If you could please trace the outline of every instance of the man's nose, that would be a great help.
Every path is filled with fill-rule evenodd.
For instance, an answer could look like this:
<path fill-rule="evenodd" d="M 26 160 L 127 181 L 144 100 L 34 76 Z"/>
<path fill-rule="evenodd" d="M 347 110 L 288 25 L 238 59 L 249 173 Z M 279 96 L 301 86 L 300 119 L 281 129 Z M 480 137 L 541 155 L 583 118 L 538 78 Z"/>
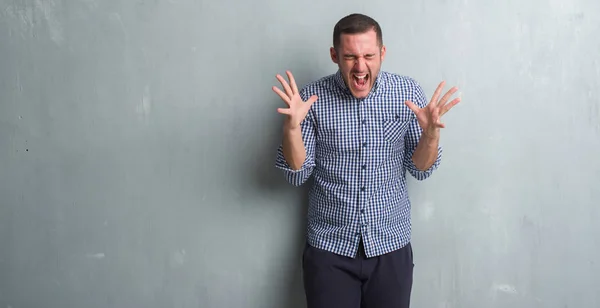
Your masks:
<path fill-rule="evenodd" d="M 358 57 L 360 58 L 357 58 L 354 64 L 354 69 L 360 71 L 361 71 L 366 67 L 366 63 L 364 59 L 362 57 Z"/>

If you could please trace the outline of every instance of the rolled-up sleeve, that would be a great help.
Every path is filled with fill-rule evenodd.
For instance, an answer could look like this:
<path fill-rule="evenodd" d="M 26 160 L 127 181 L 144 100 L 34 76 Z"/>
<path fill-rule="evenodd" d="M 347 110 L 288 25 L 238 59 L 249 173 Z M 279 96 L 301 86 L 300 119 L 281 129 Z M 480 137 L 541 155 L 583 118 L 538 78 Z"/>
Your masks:
<path fill-rule="evenodd" d="M 303 142 L 306 150 L 306 158 L 300 169 L 296 170 L 292 169 L 286 160 L 283 153 L 283 145 L 281 144 L 278 146 L 275 166 L 283 171 L 285 177 L 288 182 L 295 186 L 300 186 L 308 180 L 314 170 L 315 164 L 315 128 L 312 111 L 312 108 L 301 123 L 301 130 Z M 304 101 L 306 100 L 306 92 L 302 90 L 301 96 Z"/>
<path fill-rule="evenodd" d="M 438 168 L 441 162 L 442 154 L 442 146 L 438 146 L 438 151 L 436 161 L 426 170 L 421 170 L 416 167 L 412 158 L 422 134 L 422 130 L 415 115 L 412 119 L 405 137 L 405 148 L 406 150 L 404 160 L 404 166 L 413 177 L 418 180 L 424 180 L 431 176 L 434 171 Z M 412 101 L 414 103 L 421 108 L 425 107 L 428 104 L 426 96 L 421 87 L 417 82 L 414 81 L 413 88 L 414 89 Z"/>

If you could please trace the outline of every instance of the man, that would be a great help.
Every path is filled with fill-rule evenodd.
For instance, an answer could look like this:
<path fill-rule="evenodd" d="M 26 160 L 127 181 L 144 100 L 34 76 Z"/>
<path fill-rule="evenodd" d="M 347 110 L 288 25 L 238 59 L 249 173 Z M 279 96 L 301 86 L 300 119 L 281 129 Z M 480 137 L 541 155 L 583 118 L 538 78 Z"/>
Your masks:
<path fill-rule="evenodd" d="M 338 65 L 338 72 L 308 84 L 300 92 L 292 74 L 288 70 L 289 85 L 282 76 L 276 75 L 284 90 L 272 87 L 289 108 L 279 108 L 278 112 L 286 116 L 283 128 L 283 140 L 277 152 L 276 166 L 284 171 L 288 181 L 297 186 L 303 184 L 310 176 L 314 176 L 314 186 L 310 188 L 307 233 L 307 240 L 302 259 L 304 287 L 309 308 L 400 308 L 409 307 L 413 276 L 413 256 L 410 240 L 411 229 L 410 214 L 411 205 L 406 190 L 406 170 L 419 181 L 428 178 L 439 165 L 442 151 L 439 145 L 441 123 L 439 118 L 459 102 L 458 98 L 448 102 L 457 89 L 453 88 L 440 98 L 444 83 L 440 83 L 429 104 L 419 84 L 411 78 L 379 70 L 386 53 L 379 24 L 370 17 L 360 14 L 352 14 L 343 18 L 335 25 L 333 33 L 333 46 L 330 51 L 332 61 Z"/>

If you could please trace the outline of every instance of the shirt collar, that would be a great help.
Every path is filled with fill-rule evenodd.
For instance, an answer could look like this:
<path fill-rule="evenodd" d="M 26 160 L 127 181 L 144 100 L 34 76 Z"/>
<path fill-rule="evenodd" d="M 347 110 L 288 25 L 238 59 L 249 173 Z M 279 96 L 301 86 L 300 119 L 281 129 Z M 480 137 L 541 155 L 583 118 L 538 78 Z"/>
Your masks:
<path fill-rule="evenodd" d="M 375 96 L 381 92 L 381 89 L 383 89 L 384 83 L 383 71 L 380 70 L 375 80 L 373 87 L 367 97 L 368 98 Z M 352 95 L 342 76 L 341 70 L 338 69 L 334 77 L 336 83 L 340 88 L 343 92 L 351 96 L 353 96 Z"/>

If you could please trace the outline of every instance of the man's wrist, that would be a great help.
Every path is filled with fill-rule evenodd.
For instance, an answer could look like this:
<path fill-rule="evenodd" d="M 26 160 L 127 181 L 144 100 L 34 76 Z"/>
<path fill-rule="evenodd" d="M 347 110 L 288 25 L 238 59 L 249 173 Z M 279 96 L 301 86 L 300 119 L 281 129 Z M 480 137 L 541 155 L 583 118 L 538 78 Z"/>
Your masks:
<path fill-rule="evenodd" d="M 421 137 L 421 138 L 424 143 L 431 146 L 434 146 L 439 143 L 439 132 L 431 133 L 425 133 L 424 131 Z"/>
<path fill-rule="evenodd" d="M 301 130 L 301 129 L 300 125 L 293 125 L 289 120 L 285 120 L 284 124 L 283 125 L 283 129 L 285 133 L 294 133 Z"/>

